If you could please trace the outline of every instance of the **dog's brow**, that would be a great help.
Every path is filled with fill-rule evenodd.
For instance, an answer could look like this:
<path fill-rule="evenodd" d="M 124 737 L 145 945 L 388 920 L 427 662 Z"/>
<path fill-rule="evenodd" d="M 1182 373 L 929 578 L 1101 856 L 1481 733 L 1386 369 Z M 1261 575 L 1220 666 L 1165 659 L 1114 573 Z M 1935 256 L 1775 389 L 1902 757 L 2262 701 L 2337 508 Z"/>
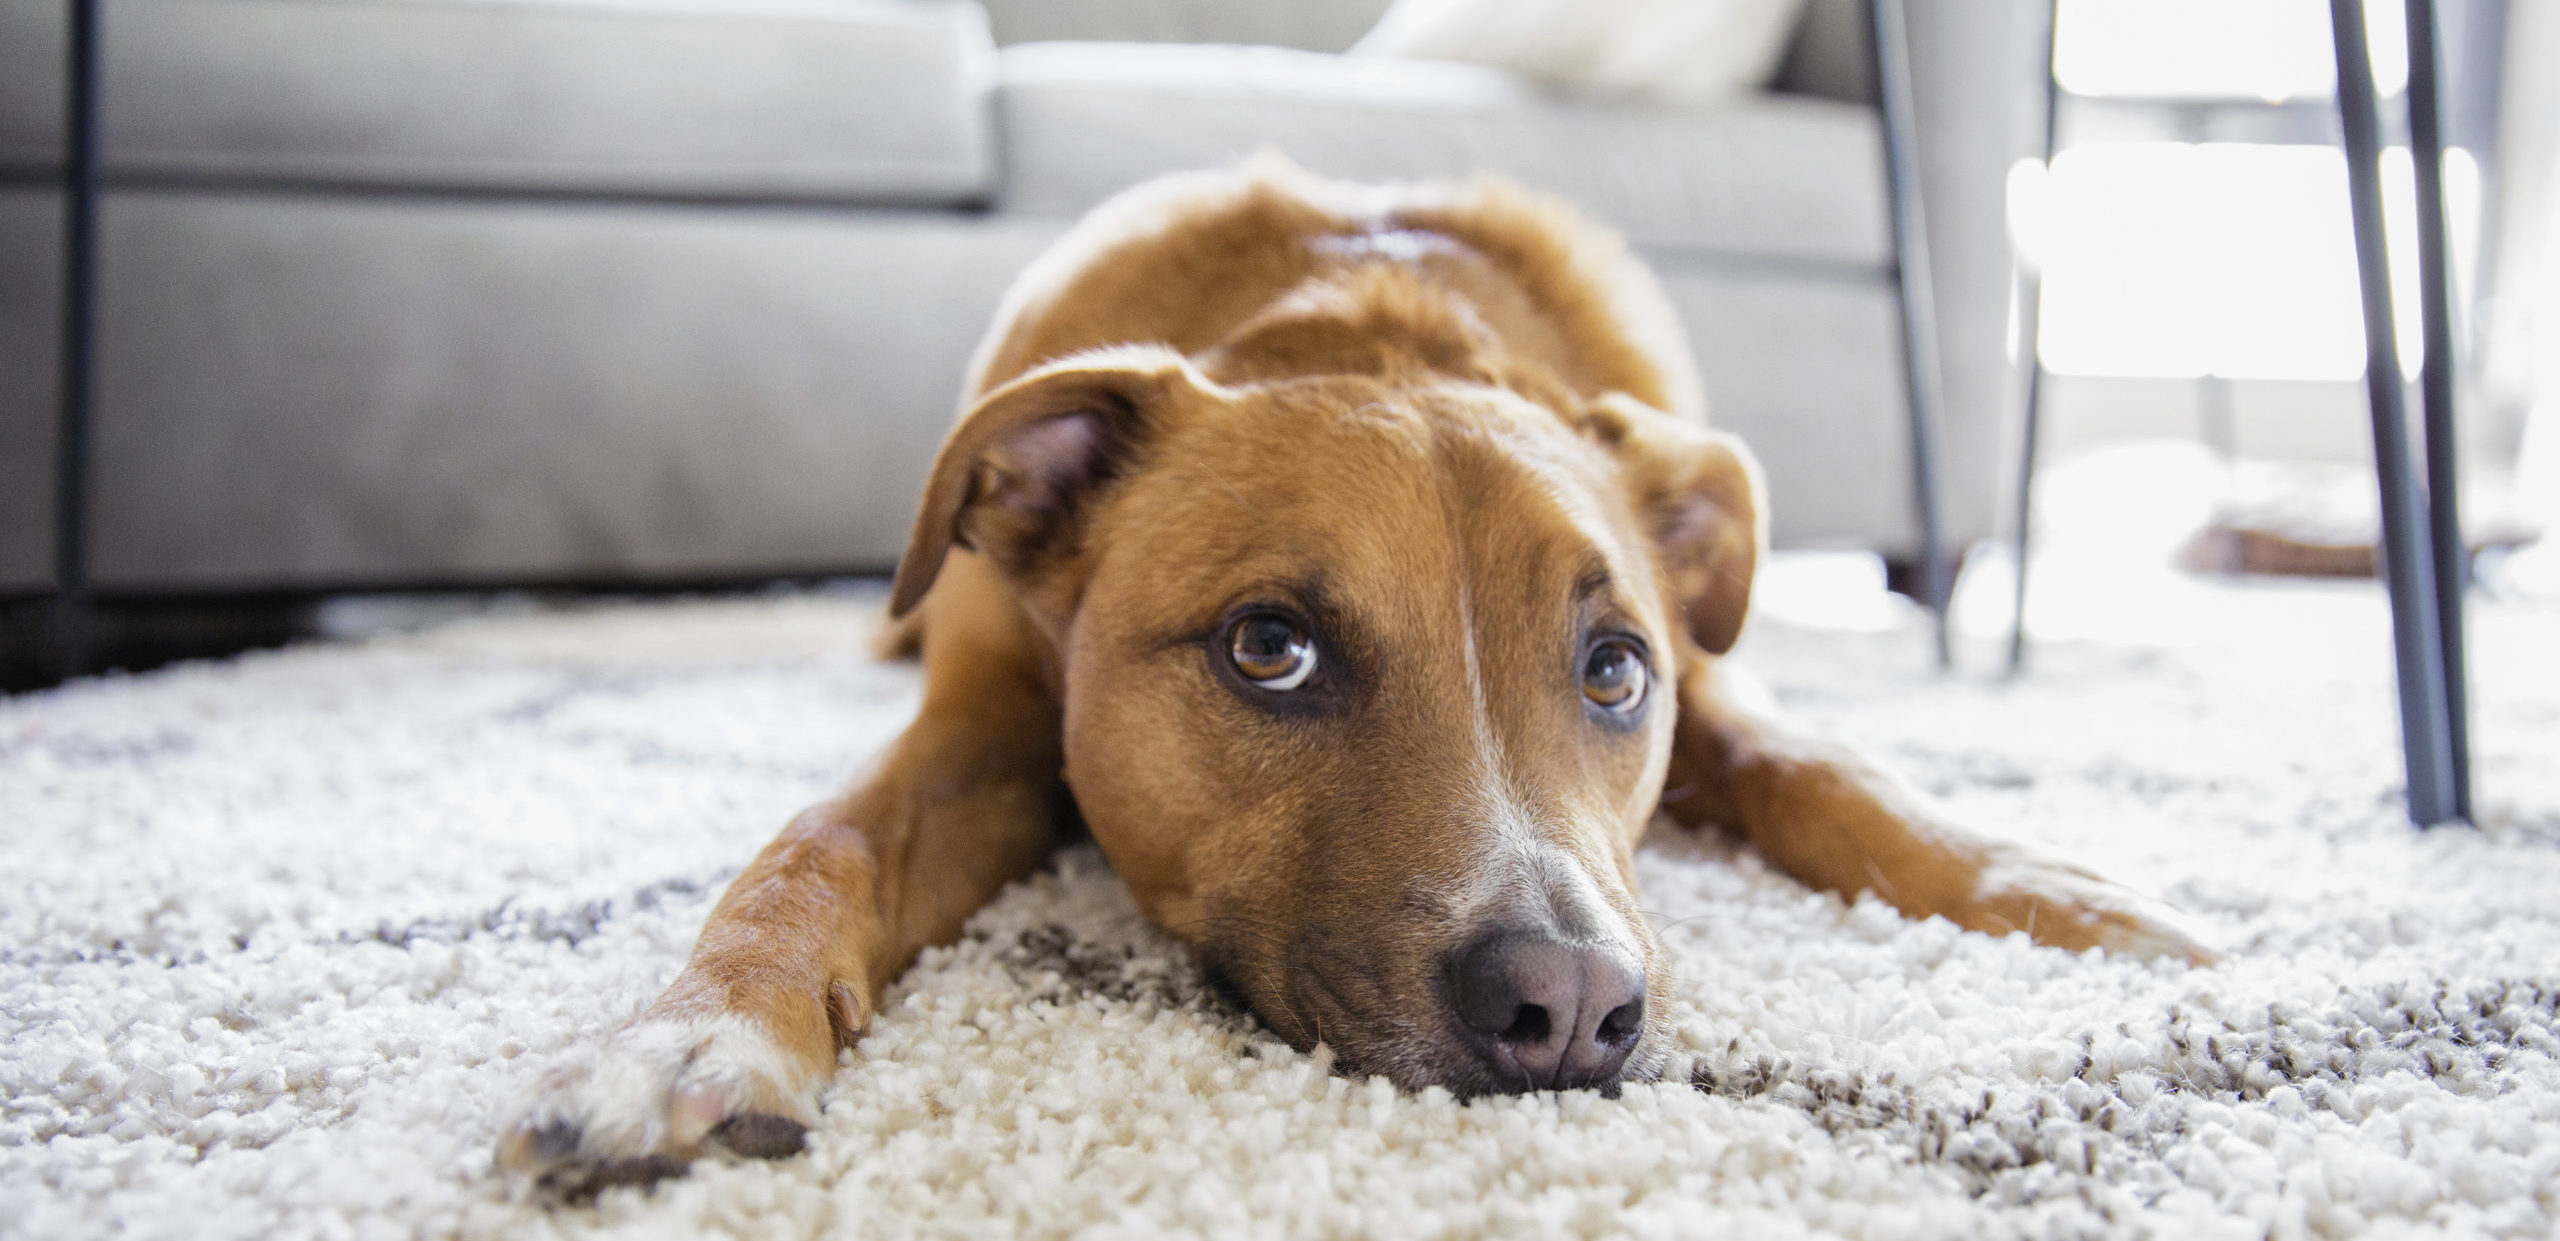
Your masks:
<path fill-rule="evenodd" d="M 1264 517 L 1263 511 L 1246 498 L 1221 474 L 1204 460 L 1195 458 L 1184 463 L 1206 472 L 1219 488 L 1232 498 L 1241 506 L 1258 517 Z"/>
<path fill-rule="evenodd" d="M 1613 584 L 1613 575 L 1604 560 L 1596 553 L 1587 560 L 1576 580 L 1572 597 L 1578 603 L 1608 592 Z"/>

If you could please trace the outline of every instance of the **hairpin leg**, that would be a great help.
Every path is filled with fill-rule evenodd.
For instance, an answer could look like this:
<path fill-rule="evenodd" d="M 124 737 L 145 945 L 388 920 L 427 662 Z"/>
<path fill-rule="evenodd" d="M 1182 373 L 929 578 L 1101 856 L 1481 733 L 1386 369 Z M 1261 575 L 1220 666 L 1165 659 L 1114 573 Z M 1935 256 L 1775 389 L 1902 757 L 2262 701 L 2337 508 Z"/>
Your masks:
<path fill-rule="evenodd" d="M 1899 291 L 1914 495 L 1920 539 L 1922 590 L 1934 617 L 1936 657 L 1941 668 L 1952 665 L 1948 620 L 1952 567 L 1945 544 L 1940 491 L 1940 359 L 1917 155 L 1917 140 L 1903 0 L 1872 0 L 1871 21 L 1878 104 L 1882 115 L 1888 193 L 1895 252 L 1894 270 Z"/>
<path fill-rule="evenodd" d="M 2039 453 L 2044 373 L 2040 356 L 2041 290 L 2041 255 L 2023 271 L 2019 289 L 2019 347 L 2025 378 L 2021 411 L 2022 425 L 2012 529 L 2014 583 L 2012 624 L 2007 657 L 2010 674 L 2023 672 L 2026 651 L 2028 568 L 2032 545 L 2032 498 Z M 2047 5 L 2042 49 L 2043 147 L 2044 165 L 2049 171 L 2057 148 L 2060 85 L 2053 69 L 2059 2 Z"/>
<path fill-rule="evenodd" d="M 98 218 L 101 17 L 99 0 L 70 0 L 65 123 L 65 225 L 62 318 L 57 394 L 55 595 L 48 615 L 48 636 L 65 677 L 86 672 L 90 648 L 87 560 L 87 487 L 95 356 L 96 227 Z"/>
<path fill-rule="evenodd" d="M 2437 30 L 2433 0 L 2405 0 L 2410 74 L 2408 85 L 2425 358 L 2421 376 L 2429 528 L 2434 571 L 2433 594 L 2446 716 L 2451 815 L 2469 822 L 2473 817 L 2464 610 L 2469 564 L 2459 516 L 2456 386 L 2459 363 L 2454 343 L 2451 316 L 2452 281 L 2447 254 Z"/>
<path fill-rule="evenodd" d="M 2411 459 L 2391 295 L 2380 180 L 2376 91 L 2369 58 L 2362 0 L 2331 0 L 2338 100 L 2343 132 L 2365 328 L 2367 389 L 2371 408 L 2384 549 L 2383 560 L 2392 614 L 2409 806 L 2412 820 L 2426 826 L 2455 818 L 2443 641 L 2437 623 L 2434 550 L 2421 534 L 2426 504 Z"/>

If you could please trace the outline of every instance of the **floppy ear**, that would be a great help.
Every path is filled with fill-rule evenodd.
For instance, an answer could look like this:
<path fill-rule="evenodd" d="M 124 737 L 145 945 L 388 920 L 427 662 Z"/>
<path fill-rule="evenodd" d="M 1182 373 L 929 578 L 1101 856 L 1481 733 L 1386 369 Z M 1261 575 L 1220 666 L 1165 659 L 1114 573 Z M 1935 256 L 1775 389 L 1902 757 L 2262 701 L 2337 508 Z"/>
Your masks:
<path fill-rule="evenodd" d="M 948 436 L 933 465 L 911 539 L 897 570 L 890 605 L 891 617 L 902 617 L 924 598 L 954 543 L 986 554 L 1010 575 L 1021 577 L 1075 545 L 1085 508 L 1096 490 L 1121 474 L 1181 393 L 1196 392 L 1200 384 L 1181 355 L 1156 346 L 1130 346 L 1072 356 L 1030 372 L 983 396 Z"/>
<path fill-rule="evenodd" d="M 1723 654 L 1735 644 L 1748 611 L 1752 580 L 1766 543 L 1758 463 L 1739 439 L 1663 413 L 1621 393 L 1606 393 L 1586 409 L 1584 432 L 1617 454 L 1639 516 L 1650 523 L 1663 568 L 1694 640 L 1709 653 Z"/>

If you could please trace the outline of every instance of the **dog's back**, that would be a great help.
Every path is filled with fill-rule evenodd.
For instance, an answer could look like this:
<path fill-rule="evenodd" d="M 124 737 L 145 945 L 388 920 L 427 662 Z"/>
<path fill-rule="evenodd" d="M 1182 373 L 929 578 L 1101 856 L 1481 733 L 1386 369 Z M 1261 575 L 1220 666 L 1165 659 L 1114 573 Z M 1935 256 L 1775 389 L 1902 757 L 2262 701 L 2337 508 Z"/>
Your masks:
<path fill-rule="evenodd" d="M 1583 400 L 1613 390 L 1690 419 L 1703 416 L 1703 398 L 1683 332 L 1658 284 L 1614 234 L 1562 203 L 1489 176 L 1461 185 L 1355 185 L 1314 178 L 1273 155 L 1242 167 L 1151 181 L 1097 208 L 1020 277 L 1009 291 L 973 366 L 968 401 L 1055 358 L 1128 342 L 1158 342 L 1195 359 L 1210 377 L 1228 382 L 1411 366 L 1513 388 L 1535 398 L 1552 384 Z"/>

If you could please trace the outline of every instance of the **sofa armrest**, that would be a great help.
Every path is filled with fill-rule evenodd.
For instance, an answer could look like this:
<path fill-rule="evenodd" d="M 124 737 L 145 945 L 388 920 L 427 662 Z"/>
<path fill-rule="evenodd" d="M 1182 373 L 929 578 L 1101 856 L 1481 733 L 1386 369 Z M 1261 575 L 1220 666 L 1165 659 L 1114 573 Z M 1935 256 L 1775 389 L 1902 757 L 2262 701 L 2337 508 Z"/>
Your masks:
<path fill-rule="evenodd" d="M 2007 309 L 2014 269 L 2006 225 L 2006 176 L 2015 161 L 2041 150 L 2043 80 L 2035 70 L 2049 0 L 1906 0 L 1920 167 L 1941 342 L 1946 441 L 1945 507 L 1950 538 L 1955 544 L 1989 534 L 1996 526 L 2000 479 L 2015 424 L 2020 385 L 2009 350 Z M 1872 104 L 1874 99 L 1868 0 L 1813 0 L 1775 86 L 1780 91 Z"/>

